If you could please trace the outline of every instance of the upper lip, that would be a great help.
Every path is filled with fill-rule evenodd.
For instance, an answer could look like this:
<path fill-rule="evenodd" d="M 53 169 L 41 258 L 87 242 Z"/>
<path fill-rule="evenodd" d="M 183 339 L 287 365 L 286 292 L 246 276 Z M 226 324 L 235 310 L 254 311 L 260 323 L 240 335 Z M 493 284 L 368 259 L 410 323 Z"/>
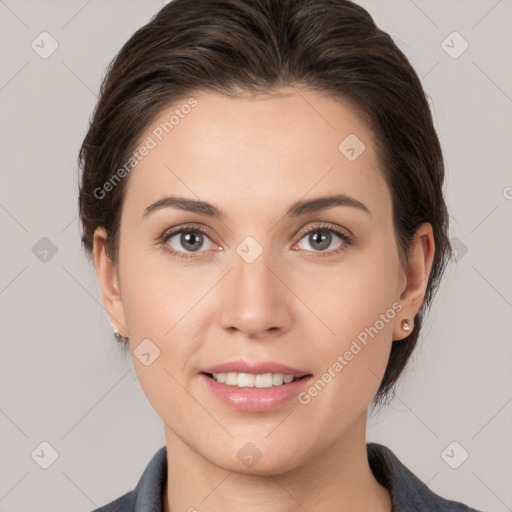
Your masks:
<path fill-rule="evenodd" d="M 201 370 L 204 373 L 216 374 L 221 373 L 227 373 L 231 372 L 240 373 L 262 374 L 269 373 L 281 373 L 287 375 L 292 375 L 298 378 L 309 375 L 309 373 L 296 368 L 272 361 L 254 362 L 241 360 L 237 360 L 207 367 Z"/>

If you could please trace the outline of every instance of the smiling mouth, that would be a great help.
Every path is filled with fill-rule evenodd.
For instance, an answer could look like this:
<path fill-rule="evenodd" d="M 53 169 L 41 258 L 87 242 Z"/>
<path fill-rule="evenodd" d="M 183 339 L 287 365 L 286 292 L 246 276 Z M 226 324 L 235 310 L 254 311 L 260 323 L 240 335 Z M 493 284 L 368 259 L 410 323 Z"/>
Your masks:
<path fill-rule="evenodd" d="M 257 374 L 232 372 L 222 373 L 209 373 L 203 372 L 203 374 L 219 383 L 234 387 L 243 388 L 268 388 L 285 386 L 286 385 L 299 380 L 305 379 L 311 376 L 310 374 L 298 377 L 281 373 L 271 373 Z"/>

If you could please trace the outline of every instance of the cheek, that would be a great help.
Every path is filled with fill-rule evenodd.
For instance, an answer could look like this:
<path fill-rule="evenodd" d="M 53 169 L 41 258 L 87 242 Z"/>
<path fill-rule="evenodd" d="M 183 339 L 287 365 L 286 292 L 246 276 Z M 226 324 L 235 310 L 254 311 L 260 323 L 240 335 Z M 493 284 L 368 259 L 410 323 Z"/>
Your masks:
<path fill-rule="evenodd" d="M 308 329 L 315 323 L 318 335 L 314 336 L 312 330 L 308 338 L 316 340 L 316 358 L 322 362 L 317 369 L 320 375 L 330 370 L 337 376 L 331 380 L 336 382 L 331 389 L 343 390 L 343 396 L 373 396 L 385 369 L 391 348 L 393 328 L 401 306 L 396 295 L 397 284 L 400 273 L 399 258 L 391 245 L 383 250 L 384 240 L 380 240 L 373 248 L 356 253 L 346 258 L 336 271 L 326 267 L 321 270 L 315 270 L 315 275 L 300 274 L 295 281 L 297 293 L 302 297 L 308 297 L 305 301 L 321 322 L 311 316 Z"/>
<path fill-rule="evenodd" d="M 190 356 L 198 348 L 199 338 L 195 332 L 195 319 L 200 312 L 199 301 L 211 285 L 207 282 L 197 282 L 193 276 L 181 271 L 175 266 L 163 264 L 161 257 L 158 262 L 135 248 L 125 260 L 120 278 L 123 285 L 122 298 L 126 322 L 130 335 L 130 346 L 138 379 L 148 399 L 156 411 L 164 412 L 179 409 L 186 415 L 191 404 L 179 383 L 184 383 L 184 376 Z M 151 359 L 156 352 L 158 356 L 147 366 L 138 359 L 138 347 L 143 341 L 147 344 L 148 338 L 153 344 L 148 344 Z"/>
<path fill-rule="evenodd" d="M 396 292 L 400 274 L 398 256 L 392 247 L 384 248 L 385 240 L 376 240 L 371 246 L 359 251 L 347 252 L 347 256 L 337 267 L 331 266 L 309 267 L 309 270 L 297 269 L 294 273 L 294 283 L 292 287 L 299 297 L 303 298 L 312 311 L 323 324 L 322 332 L 328 339 L 349 340 L 366 328 L 374 325 L 377 320 L 391 308 L 388 317 L 392 317 L 395 311 L 392 307 L 398 298 Z M 391 328 L 391 322 L 388 322 L 384 330 Z"/>
<path fill-rule="evenodd" d="M 123 307 L 128 330 L 135 336 L 159 339 L 164 339 L 171 334 L 173 326 L 185 315 L 187 311 L 192 310 L 199 299 L 207 282 L 202 286 L 194 276 L 192 271 L 166 261 L 165 255 L 155 253 L 151 254 L 127 240 L 121 253 L 120 277 Z"/>

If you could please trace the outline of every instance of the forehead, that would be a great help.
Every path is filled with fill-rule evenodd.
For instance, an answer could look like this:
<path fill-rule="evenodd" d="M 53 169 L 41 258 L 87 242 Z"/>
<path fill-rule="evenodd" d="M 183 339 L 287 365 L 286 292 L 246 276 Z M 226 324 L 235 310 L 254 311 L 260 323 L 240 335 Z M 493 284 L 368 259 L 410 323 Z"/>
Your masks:
<path fill-rule="evenodd" d="M 193 102 L 187 97 L 160 112 L 139 139 L 139 147 L 145 144 L 150 148 L 131 173 L 126 198 L 137 210 L 143 210 L 150 201 L 158 200 L 167 193 L 216 202 L 230 203 L 239 210 L 245 209 L 247 215 L 258 207 L 290 203 L 306 195 L 319 195 L 336 191 L 366 198 L 371 202 L 391 202 L 376 155 L 371 132 L 355 109 L 345 102 L 314 91 L 281 89 L 279 95 L 262 95 L 255 97 L 234 98 L 202 91 L 193 95 Z M 390 204 L 382 204 L 382 214 Z"/>

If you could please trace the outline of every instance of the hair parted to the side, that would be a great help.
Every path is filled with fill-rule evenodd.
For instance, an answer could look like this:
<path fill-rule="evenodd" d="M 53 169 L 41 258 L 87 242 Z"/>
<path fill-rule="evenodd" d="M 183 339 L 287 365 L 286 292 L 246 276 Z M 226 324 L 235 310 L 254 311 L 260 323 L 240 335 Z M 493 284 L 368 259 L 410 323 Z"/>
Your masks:
<path fill-rule="evenodd" d="M 448 231 L 448 214 L 443 194 L 444 168 L 442 153 L 425 93 L 415 71 L 389 35 L 378 28 L 366 10 L 349 0 L 172 0 L 130 38 L 112 62 L 103 81 L 98 102 L 79 155 L 81 174 L 79 202 L 83 247 L 91 255 L 94 229 L 102 225 L 108 232 L 107 248 L 112 261 L 117 262 L 120 218 L 129 173 L 103 197 L 97 193 L 127 161 L 150 123 L 162 110 L 198 91 L 212 91 L 231 96 L 266 94 L 276 92 L 280 87 L 308 88 L 351 103 L 363 117 L 374 136 L 384 176 L 392 197 L 395 237 L 403 265 L 407 265 L 407 250 L 417 227 L 424 222 L 432 223 L 436 250 L 424 302 L 414 321 L 414 329 L 407 338 L 393 343 L 386 371 L 372 405 L 384 404 L 390 400 L 394 386 L 416 346 L 424 315 L 430 306 L 451 253 Z"/>

